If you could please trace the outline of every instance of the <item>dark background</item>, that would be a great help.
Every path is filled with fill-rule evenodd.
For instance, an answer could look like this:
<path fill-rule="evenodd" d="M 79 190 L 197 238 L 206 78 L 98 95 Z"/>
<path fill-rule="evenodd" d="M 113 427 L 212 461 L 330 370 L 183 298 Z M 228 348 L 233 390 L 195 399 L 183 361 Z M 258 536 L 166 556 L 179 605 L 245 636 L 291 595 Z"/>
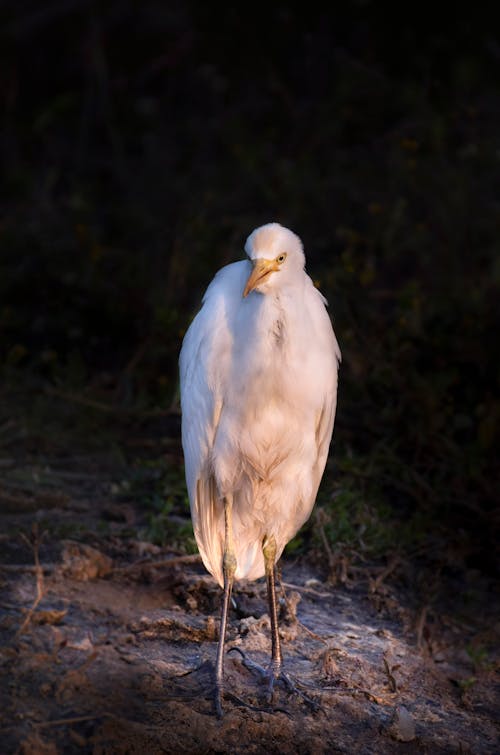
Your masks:
<path fill-rule="evenodd" d="M 343 2 L 341 12 L 277 3 L 269 7 L 244 4 L 68 0 L 64 1 L 2 3 L 0 54 L 2 213 L 0 229 L 0 355 L 3 387 L 25 385 L 28 406 L 50 387 L 117 409 L 175 411 L 177 404 L 177 359 L 182 337 L 211 277 L 221 265 L 242 257 L 245 238 L 255 226 L 274 219 L 292 228 L 304 241 L 309 272 L 326 295 L 343 355 L 333 452 L 320 497 L 326 534 L 344 548 L 363 546 L 374 557 L 397 547 L 436 568 L 461 575 L 471 569 L 497 575 L 498 509 L 498 341 L 500 110 L 500 36 L 490 17 L 471 11 L 440 17 L 406 5 L 404 14 L 377 2 Z M 315 534 L 306 528 L 296 547 L 313 543 Z"/>

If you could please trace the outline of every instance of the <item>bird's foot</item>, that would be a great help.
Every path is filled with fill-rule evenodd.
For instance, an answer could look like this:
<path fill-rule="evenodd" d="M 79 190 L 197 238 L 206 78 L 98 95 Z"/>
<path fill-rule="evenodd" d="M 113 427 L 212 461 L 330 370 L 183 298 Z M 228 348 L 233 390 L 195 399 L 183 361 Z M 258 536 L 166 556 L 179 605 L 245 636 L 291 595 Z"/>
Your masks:
<path fill-rule="evenodd" d="M 216 715 L 218 719 L 222 719 L 223 715 L 223 708 L 222 704 L 223 696 L 223 685 L 217 682 L 216 682 L 214 690 L 214 703 L 215 707 Z"/>
<path fill-rule="evenodd" d="M 257 705 L 253 705 L 243 700 L 228 689 L 223 679 L 217 679 L 216 669 L 211 661 L 204 661 L 195 668 L 169 679 L 169 690 L 166 696 L 169 700 L 188 701 L 192 702 L 201 698 L 211 701 L 218 719 L 222 719 L 225 713 L 224 700 L 230 701 L 233 705 L 246 708 L 256 712 L 269 712 L 269 709 Z M 279 707 L 272 712 L 280 711 L 290 715 Z"/>
<path fill-rule="evenodd" d="M 168 692 L 166 692 L 165 697 L 170 700 L 175 700 L 189 702 L 197 701 L 201 699 L 214 702 L 216 713 L 219 718 L 222 716 L 222 702 L 224 690 L 222 684 L 218 684 L 216 679 L 214 679 L 214 668 L 212 662 L 206 660 L 197 666 L 184 673 L 169 678 Z"/>
<path fill-rule="evenodd" d="M 219 720 L 223 718 L 224 713 L 223 701 L 225 697 L 238 707 L 242 707 L 255 712 L 264 712 L 269 713 L 270 711 L 268 707 L 264 707 L 257 705 L 253 705 L 226 689 L 226 688 L 222 680 L 218 680 L 216 679 L 213 687 L 214 695 L 214 703 L 216 715 Z M 273 708 L 271 712 L 282 712 L 287 715 L 291 715 L 287 711 L 280 708 Z M 255 667 L 265 673 L 266 670 L 255 664 Z M 269 698 L 268 703 L 272 702 Z"/>
<path fill-rule="evenodd" d="M 203 698 L 207 701 L 212 701 L 217 719 L 222 719 L 225 711 L 224 706 L 225 701 L 258 713 L 275 713 L 280 712 L 290 717 L 290 712 L 285 708 L 273 703 L 276 682 L 282 684 L 288 693 L 298 695 L 315 713 L 320 707 L 317 702 L 304 693 L 290 677 L 278 667 L 273 668 L 272 664 L 267 669 L 248 658 L 239 648 L 233 647 L 228 652 L 235 650 L 239 653 L 246 668 L 257 673 L 267 681 L 265 705 L 253 704 L 242 699 L 227 688 L 224 679 L 218 679 L 213 664 L 209 661 L 205 661 L 198 666 L 176 677 L 170 678 L 168 698 L 181 701 L 192 701 Z"/>
<path fill-rule="evenodd" d="M 199 666 L 170 679 L 170 688 L 167 697 L 171 699 L 185 701 L 193 701 L 202 698 L 213 703 L 217 718 L 221 719 L 224 713 L 223 702 L 225 696 L 239 705 L 244 703 L 226 690 L 223 680 L 217 678 L 215 667 L 211 661 L 204 661 Z"/>
<path fill-rule="evenodd" d="M 318 702 L 305 693 L 299 686 L 301 683 L 294 681 L 287 673 L 283 671 L 280 664 L 271 663 L 269 667 L 265 668 L 247 657 L 245 653 L 239 648 L 233 647 L 228 652 L 236 651 L 241 655 L 243 664 L 247 668 L 252 671 L 256 672 L 267 680 L 266 698 L 268 703 L 272 703 L 274 695 L 274 691 L 276 682 L 281 682 L 289 694 L 296 695 L 302 699 L 314 712 L 318 711 L 321 707 Z"/>

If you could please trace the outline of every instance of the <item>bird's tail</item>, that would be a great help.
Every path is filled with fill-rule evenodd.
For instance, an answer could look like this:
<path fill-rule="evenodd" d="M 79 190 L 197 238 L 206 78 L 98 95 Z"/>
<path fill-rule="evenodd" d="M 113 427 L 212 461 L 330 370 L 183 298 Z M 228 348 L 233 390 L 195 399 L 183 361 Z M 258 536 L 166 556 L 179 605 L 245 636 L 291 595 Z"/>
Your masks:
<path fill-rule="evenodd" d="M 196 487 L 196 495 L 192 507 L 193 528 L 199 551 L 206 569 L 210 572 L 216 581 L 223 587 L 224 582 L 223 573 L 224 531 L 224 513 L 223 504 L 218 495 L 214 477 L 211 475 L 205 478 L 198 479 Z"/>

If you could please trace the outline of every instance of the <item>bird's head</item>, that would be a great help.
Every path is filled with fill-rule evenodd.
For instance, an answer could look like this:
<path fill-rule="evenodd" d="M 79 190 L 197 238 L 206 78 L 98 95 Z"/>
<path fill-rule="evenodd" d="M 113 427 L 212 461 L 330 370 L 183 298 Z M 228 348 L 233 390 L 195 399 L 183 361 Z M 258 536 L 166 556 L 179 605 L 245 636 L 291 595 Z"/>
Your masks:
<path fill-rule="evenodd" d="M 292 282 L 294 277 L 304 269 L 305 259 L 301 240 L 295 233 L 277 223 L 269 223 L 254 230 L 247 239 L 245 246 L 245 250 L 253 267 L 243 292 L 244 298 L 253 290 L 265 293 Z"/>

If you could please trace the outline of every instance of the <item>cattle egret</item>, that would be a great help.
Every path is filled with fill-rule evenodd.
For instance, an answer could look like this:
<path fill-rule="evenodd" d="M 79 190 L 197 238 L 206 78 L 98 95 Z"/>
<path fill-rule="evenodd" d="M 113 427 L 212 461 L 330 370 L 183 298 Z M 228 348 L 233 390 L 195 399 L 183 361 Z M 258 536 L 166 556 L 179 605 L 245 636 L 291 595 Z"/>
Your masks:
<path fill-rule="evenodd" d="M 277 678 L 289 678 L 283 673 L 275 585 L 275 566 L 284 548 L 311 514 L 327 458 L 335 417 L 338 367 L 341 355 L 326 308 L 326 301 L 305 271 L 305 258 L 301 240 L 292 231 L 274 222 L 255 229 L 244 244 L 248 259 L 224 266 L 215 276 L 204 295 L 202 306 L 185 335 L 180 355 L 180 383 L 182 418 L 182 438 L 188 492 L 195 537 L 204 564 L 223 589 L 220 631 L 215 668 L 215 705 L 218 717 L 222 715 L 224 644 L 229 603 L 234 580 L 266 577 L 271 628 L 272 656 L 267 672 L 269 698 Z"/>

